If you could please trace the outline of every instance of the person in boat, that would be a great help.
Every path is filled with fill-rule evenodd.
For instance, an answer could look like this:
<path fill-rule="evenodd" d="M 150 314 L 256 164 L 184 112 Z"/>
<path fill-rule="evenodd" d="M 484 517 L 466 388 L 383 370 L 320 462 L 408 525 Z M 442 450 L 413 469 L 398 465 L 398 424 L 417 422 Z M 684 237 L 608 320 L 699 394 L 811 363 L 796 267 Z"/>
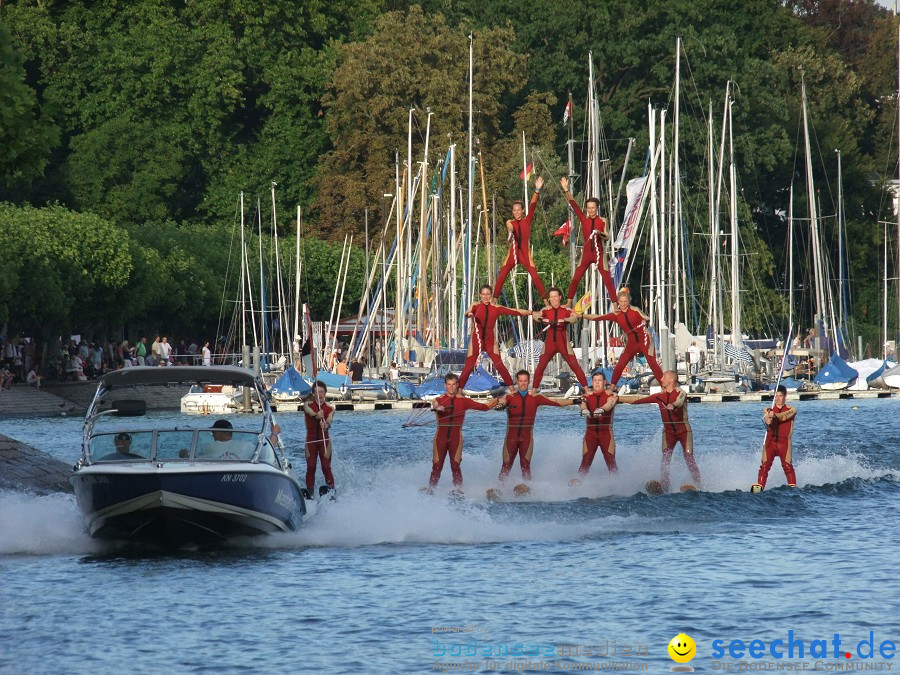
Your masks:
<path fill-rule="evenodd" d="M 584 239 L 584 243 L 581 260 L 574 272 L 567 294 L 567 306 L 571 307 L 579 284 L 584 275 L 593 263 L 597 265 L 611 303 L 616 303 L 616 288 L 608 268 L 608 260 L 605 254 L 605 243 L 609 238 L 606 220 L 599 216 L 600 201 L 594 197 L 586 199 L 586 213 L 582 211 L 570 194 L 568 181 L 567 177 L 561 177 L 560 183 L 566 198 L 581 224 Z"/>
<path fill-rule="evenodd" d="M 594 460 L 597 449 L 599 448 L 610 473 L 614 473 L 618 471 L 615 458 L 615 442 L 613 432 L 613 423 L 614 409 L 618 402 L 617 395 L 607 390 L 607 384 L 604 372 L 593 373 L 591 391 L 583 397 L 580 406 L 582 411 L 587 414 L 587 421 L 582 450 L 582 461 L 578 471 L 583 475 L 587 475 Z"/>
<path fill-rule="evenodd" d="M 616 363 L 611 378 L 611 385 L 617 386 L 618 381 L 626 367 L 633 358 L 638 355 L 643 355 L 657 380 L 661 385 L 663 373 L 661 368 L 655 357 L 655 347 L 648 326 L 650 317 L 631 305 L 631 295 L 628 288 L 624 288 L 618 292 L 617 301 L 617 307 L 613 312 L 601 315 L 584 314 L 582 318 L 595 321 L 613 321 L 621 328 L 627 339 L 626 346 Z"/>
<path fill-rule="evenodd" d="M 797 410 L 785 402 L 787 391 L 785 385 L 779 385 L 774 396 L 773 406 L 764 410 L 763 417 L 767 430 L 762 450 L 761 464 L 759 469 L 757 484 L 751 489 L 755 492 L 761 492 L 765 487 L 769 471 L 774 461 L 775 457 L 779 457 L 789 487 L 796 487 L 796 477 L 794 468 L 792 464 L 792 436 L 794 420 L 796 416 Z"/>
<path fill-rule="evenodd" d="M 144 456 L 131 452 L 131 448 L 132 438 L 130 434 L 126 432 L 121 432 L 115 435 L 114 442 L 115 452 L 107 455 L 100 458 L 100 461 L 132 460 L 139 459 L 147 459 Z"/>
<path fill-rule="evenodd" d="M 321 462 L 322 472 L 328 489 L 334 490 L 335 482 L 331 467 L 332 449 L 330 430 L 333 420 L 334 408 L 326 403 L 327 386 L 322 381 L 315 381 L 311 395 L 303 405 L 304 418 L 306 429 L 305 453 L 307 468 L 305 477 L 307 490 L 312 494 L 314 490 L 317 462 Z"/>
<path fill-rule="evenodd" d="M 212 426 L 212 441 L 205 444 L 196 455 L 208 459 L 250 459 L 255 449 L 254 445 L 247 441 L 235 439 L 233 435 L 233 425 L 228 419 L 218 419 Z"/>
<path fill-rule="evenodd" d="M 507 277 L 518 265 L 522 265 L 529 274 L 540 297 L 547 303 L 547 294 L 545 288 L 531 259 L 530 242 L 531 228 L 539 193 L 544 181 L 542 177 L 538 177 L 535 181 L 535 189 L 530 202 L 529 214 L 525 214 L 524 202 L 514 201 L 512 208 L 512 218 L 506 222 L 510 247 L 504 263 L 499 271 L 494 290 L 494 296 L 499 297 Z"/>
<path fill-rule="evenodd" d="M 555 355 L 560 354 L 569 366 L 581 386 L 586 390 L 587 384 L 585 374 L 579 365 L 572 349 L 568 334 L 568 324 L 575 322 L 578 318 L 574 311 L 562 305 L 562 294 L 560 288 L 552 287 L 549 292 L 549 298 L 550 306 L 533 313 L 533 318 L 547 325 L 543 351 L 536 366 L 533 385 L 536 390 L 539 386 L 545 369 Z"/>
<path fill-rule="evenodd" d="M 480 302 L 473 304 L 465 316 L 473 318 L 473 332 L 468 348 L 467 356 L 462 373 L 459 377 L 459 386 L 463 387 L 476 367 L 483 352 L 489 356 L 506 387 L 512 386 L 512 377 L 503 362 L 500 355 L 495 331 L 498 318 L 502 315 L 513 316 L 527 316 L 531 314 L 530 309 L 517 310 L 495 304 L 490 285 L 483 285 L 480 290 Z"/>
<path fill-rule="evenodd" d="M 502 465 L 499 477 L 501 482 L 507 479 L 518 455 L 523 481 L 531 480 L 531 461 L 534 443 L 533 430 L 538 408 L 542 406 L 566 407 L 574 403 L 575 399 L 551 399 L 537 394 L 535 390 L 530 389 L 530 376 L 527 370 L 519 370 L 516 375 L 516 389 L 511 393 L 503 395 L 497 399 L 497 404 L 505 409 L 507 414 L 507 428 L 504 440 Z"/>
<path fill-rule="evenodd" d="M 461 377 L 451 373 L 444 376 L 445 393 L 432 401 L 431 408 L 435 413 L 437 424 L 433 442 L 433 463 L 429 483 L 429 490 L 433 490 L 439 482 L 445 460 L 449 456 L 452 478 L 455 489 L 460 490 L 463 482 L 461 464 L 463 444 L 462 427 L 466 411 L 471 410 L 486 411 L 498 405 L 499 399 L 494 399 L 485 404 L 459 394 Z"/>
<path fill-rule="evenodd" d="M 688 418 L 687 395 L 678 385 L 678 378 L 676 371 L 668 370 L 661 374 L 662 392 L 629 402 L 634 405 L 647 404 L 658 404 L 663 424 L 661 482 L 663 491 L 668 492 L 670 484 L 670 465 L 676 444 L 681 444 L 685 461 L 691 474 L 695 487 L 701 487 L 701 475 L 694 456 L 691 425 Z"/>

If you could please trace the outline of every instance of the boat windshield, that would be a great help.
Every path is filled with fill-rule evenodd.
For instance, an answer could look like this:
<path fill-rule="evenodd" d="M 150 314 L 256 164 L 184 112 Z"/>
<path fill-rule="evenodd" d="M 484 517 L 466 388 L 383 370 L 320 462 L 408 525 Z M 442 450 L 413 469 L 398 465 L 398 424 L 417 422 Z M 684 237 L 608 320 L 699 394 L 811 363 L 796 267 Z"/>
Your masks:
<path fill-rule="evenodd" d="M 90 454 L 93 462 L 111 462 L 159 460 L 179 460 L 220 461 L 224 460 L 249 461 L 253 459 L 259 439 L 259 432 L 227 429 L 183 430 L 177 430 L 108 432 L 94 434 L 90 441 Z M 281 466 L 268 442 L 264 441 L 259 460 L 277 466 Z"/>
<path fill-rule="evenodd" d="M 152 442 L 153 432 L 125 432 L 96 434 L 92 437 L 90 449 L 93 461 L 129 461 L 150 460 L 153 446 Z"/>

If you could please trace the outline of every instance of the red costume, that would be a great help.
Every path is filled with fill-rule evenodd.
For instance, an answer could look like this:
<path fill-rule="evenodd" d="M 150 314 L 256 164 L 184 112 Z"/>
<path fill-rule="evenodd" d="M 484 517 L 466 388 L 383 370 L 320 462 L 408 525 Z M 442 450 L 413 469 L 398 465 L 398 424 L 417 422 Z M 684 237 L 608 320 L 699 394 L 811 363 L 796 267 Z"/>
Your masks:
<path fill-rule="evenodd" d="M 459 382 L 460 387 L 463 386 L 475 368 L 482 353 L 487 353 L 494 364 L 504 383 L 509 387 L 512 383 L 512 379 L 498 352 L 495 334 L 496 323 L 500 315 L 518 316 L 519 312 L 506 307 L 478 302 L 473 309 L 473 333 L 469 344 L 467 358 Z"/>
<path fill-rule="evenodd" d="M 529 274 L 541 298 L 546 298 L 547 294 L 544 286 L 530 258 L 530 238 L 532 221 L 535 212 L 534 208 L 538 200 L 538 194 L 536 190 L 531 199 L 528 215 L 521 219 L 512 219 L 512 239 L 507 257 L 499 272 L 493 295 L 499 297 L 508 274 L 518 264 L 523 266 Z"/>
<path fill-rule="evenodd" d="M 574 200 L 570 198 L 569 202 L 575 214 L 581 223 L 584 239 L 584 244 L 581 261 L 575 270 L 566 296 L 570 300 L 575 297 L 578 285 L 591 264 L 597 264 L 603 281 L 612 303 L 616 302 L 617 293 L 608 266 L 607 258 L 605 254 L 603 241 L 609 237 L 606 231 L 606 220 L 599 216 L 591 218 L 585 215 Z"/>
<path fill-rule="evenodd" d="M 633 404 L 641 404 L 654 403 L 658 404 L 661 412 L 664 429 L 662 444 L 662 489 L 667 492 L 669 488 L 669 468 L 676 443 L 681 443 L 685 460 L 695 484 L 699 488 L 701 481 L 700 472 L 693 455 L 692 432 L 687 413 L 687 398 L 685 393 L 678 389 L 668 392 L 664 391 L 633 401 Z M 674 405 L 673 411 L 668 409 L 668 405 Z"/>
<path fill-rule="evenodd" d="M 550 307 L 541 310 L 541 316 L 550 322 L 544 342 L 544 348 L 535 370 L 533 384 L 534 388 L 538 388 L 547 365 L 556 354 L 560 354 L 572 370 L 578 381 L 583 387 L 587 387 L 585 375 L 570 348 L 568 337 L 568 323 L 563 321 L 575 313 L 570 309 L 565 307 L 554 308 Z"/>
<path fill-rule="evenodd" d="M 543 406 L 561 406 L 557 402 L 540 395 L 527 394 L 523 395 L 518 391 L 505 397 L 505 402 L 508 419 L 507 430 L 503 448 L 503 462 L 499 478 L 502 481 L 506 479 L 518 453 L 523 480 L 531 480 L 530 463 L 533 451 L 533 428 L 538 407 Z"/>
<path fill-rule="evenodd" d="M 429 483 L 432 488 L 438 484 L 445 459 L 449 452 L 453 484 L 459 487 L 462 483 L 461 464 L 463 439 L 461 431 L 466 410 L 472 409 L 484 411 L 490 409 L 487 405 L 458 394 L 454 396 L 445 394 L 435 399 L 435 404 L 445 407 L 443 411 L 435 411 L 437 418 L 437 426 L 433 443 L 433 465 Z"/>
<path fill-rule="evenodd" d="M 587 409 L 588 414 L 582 452 L 583 456 L 579 470 L 580 474 L 588 474 L 598 448 L 600 449 L 609 471 L 613 473 L 617 472 L 617 467 L 615 459 L 615 443 L 612 431 L 614 409 L 608 412 L 600 411 L 608 402 L 612 395 L 605 391 L 598 394 L 592 392 L 582 399 Z"/>
<path fill-rule="evenodd" d="M 776 415 L 785 413 L 789 413 L 783 421 L 773 416 L 769 425 L 764 443 L 762 460 L 758 475 L 758 484 L 764 489 L 768 474 L 776 456 L 780 459 L 789 486 L 796 486 L 795 470 L 791 462 L 792 458 L 792 436 L 794 419 L 796 415 L 796 409 L 785 404 L 781 406 L 773 406 L 772 410 Z"/>
<path fill-rule="evenodd" d="M 627 339 L 626 345 L 614 368 L 611 380 L 612 385 L 616 385 L 622 373 L 630 361 L 638 354 L 643 355 L 658 382 L 662 381 L 662 370 L 655 358 L 655 348 L 649 331 L 644 322 L 650 319 L 639 310 L 630 306 L 624 311 L 617 309 L 610 313 L 598 316 L 595 320 L 600 321 L 613 321 L 622 329 Z"/>
<path fill-rule="evenodd" d="M 334 490 L 334 478 L 331 468 L 331 462 L 332 448 L 329 430 L 325 426 L 325 422 L 335 410 L 325 402 L 320 406 L 314 399 L 305 405 L 313 414 L 305 413 L 304 418 L 306 426 L 306 436 L 305 453 L 307 465 L 306 478 L 307 489 L 312 492 L 314 488 L 317 460 L 321 460 L 322 471 L 327 485 Z M 320 420 L 315 416 L 313 416 L 321 410 L 325 419 Z"/>

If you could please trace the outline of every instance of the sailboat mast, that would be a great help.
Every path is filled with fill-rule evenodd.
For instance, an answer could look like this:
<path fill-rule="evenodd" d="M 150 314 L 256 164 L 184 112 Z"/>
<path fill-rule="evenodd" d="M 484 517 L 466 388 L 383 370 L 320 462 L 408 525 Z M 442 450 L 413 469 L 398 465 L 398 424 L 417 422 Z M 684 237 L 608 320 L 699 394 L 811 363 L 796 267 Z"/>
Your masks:
<path fill-rule="evenodd" d="M 790 198 L 788 216 L 788 253 L 789 269 L 788 286 L 789 320 L 788 333 L 793 332 L 794 287 L 794 262 L 793 245 L 794 241 L 793 230 L 794 226 L 793 209 L 793 184 L 790 185 Z"/>
<path fill-rule="evenodd" d="M 241 216 L 241 284 L 240 295 L 241 309 L 240 307 L 242 332 L 241 337 L 241 346 L 246 345 L 246 290 L 247 276 L 246 263 L 247 261 L 245 243 L 244 222 L 244 194 L 242 190 L 240 194 Z"/>
<path fill-rule="evenodd" d="M 838 292 L 839 296 L 838 307 L 838 326 L 843 330 L 844 324 L 844 264 L 843 235 L 842 173 L 841 156 L 841 151 L 836 148 L 838 173 L 837 214 L 838 238 Z"/>
<path fill-rule="evenodd" d="M 574 195 L 575 191 L 574 180 L 575 176 L 574 169 L 574 111 L 573 98 L 571 92 L 569 92 L 568 103 L 569 119 L 569 123 L 567 147 L 567 159 L 568 165 L 567 169 L 570 192 Z M 574 230 L 575 216 L 571 205 L 567 205 L 568 221 L 573 228 L 569 236 L 570 272 L 573 275 L 576 267 L 575 256 L 576 258 Z"/>
<path fill-rule="evenodd" d="M 473 123 L 473 79 L 474 67 L 473 36 L 470 32 L 469 39 L 469 97 L 468 120 L 468 148 L 467 209 L 466 232 L 465 265 L 465 272 L 463 288 L 463 305 L 467 307 L 472 297 L 471 261 L 472 253 L 472 227 L 474 170 L 473 145 L 474 132 Z"/>
<path fill-rule="evenodd" d="M 731 264 L 732 326 L 732 344 L 737 348 L 742 342 L 740 322 L 739 269 L 739 236 L 737 216 L 737 197 L 736 174 L 734 161 L 732 102 L 729 98 L 728 109 L 729 147 L 730 204 L 731 238 L 731 251 L 732 259 Z"/>
<path fill-rule="evenodd" d="M 673 221 L 675 247 L 674 248 L 674 273 L 673 277 L 675 289 L 675 302 L 673 330 L 675 326 L 681 319 L 681 288 L 679 284 L 681 270 L 680 263 L 682 245 L 680 211 L 680 179 L 679 156 L 680 88 L 680 64 L 681 38 L 676 37 L 676 58 L 674 131 L 673 166 Z"/>
<path fill-rule="evenodd" d="M 295 290 L 294 315 L 294 340 L 300 341 L 300 273 L 301 269 L 300 256 L 301 220 L 302 217 L 300 204 L 297 208 L 296 242 L 295 261 Z M 301 351 L 299 344 L 297 352 Z"/>
<path fill-rule="evenodd" d="M 816 322 L 823 319 L 825 302 L 824 285 L 822 279 L 822 264 L 818 226 L 817 206 L 812 168 L 811 147 L 808 124 L 807 99 L 805 81 L 801 75 L 803 124 L 804 132 L 806 159 L 807 187 L 813 255 L 813 269 L 816 297 Z"/>

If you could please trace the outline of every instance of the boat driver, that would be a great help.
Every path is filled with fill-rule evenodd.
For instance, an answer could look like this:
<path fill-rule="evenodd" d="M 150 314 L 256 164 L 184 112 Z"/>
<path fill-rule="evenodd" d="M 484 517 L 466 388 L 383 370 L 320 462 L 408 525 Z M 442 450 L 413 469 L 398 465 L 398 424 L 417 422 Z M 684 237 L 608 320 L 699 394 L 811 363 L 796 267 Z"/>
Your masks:
<path fill-rule="evenodd" d="M 139 459 L 146 459 L 144 456 L 131 452 L 131 446 L 132 438 L 130 434 L 126 432 L 121 432 L 116 435 L 114 440 L 115 452 L 107 455 L 100 458 L 100 461 L 130 460 Z"/>
<path fill-rule="evenodd" d="M 247 442 L 233 438 L 233 425 L 227 419 L 218 419 L 212 426 L 212 441 L 205 444 L 197 453 L 198 457 L 210 459 L 249 459 L 254 449 L 253 445 Z"/>

